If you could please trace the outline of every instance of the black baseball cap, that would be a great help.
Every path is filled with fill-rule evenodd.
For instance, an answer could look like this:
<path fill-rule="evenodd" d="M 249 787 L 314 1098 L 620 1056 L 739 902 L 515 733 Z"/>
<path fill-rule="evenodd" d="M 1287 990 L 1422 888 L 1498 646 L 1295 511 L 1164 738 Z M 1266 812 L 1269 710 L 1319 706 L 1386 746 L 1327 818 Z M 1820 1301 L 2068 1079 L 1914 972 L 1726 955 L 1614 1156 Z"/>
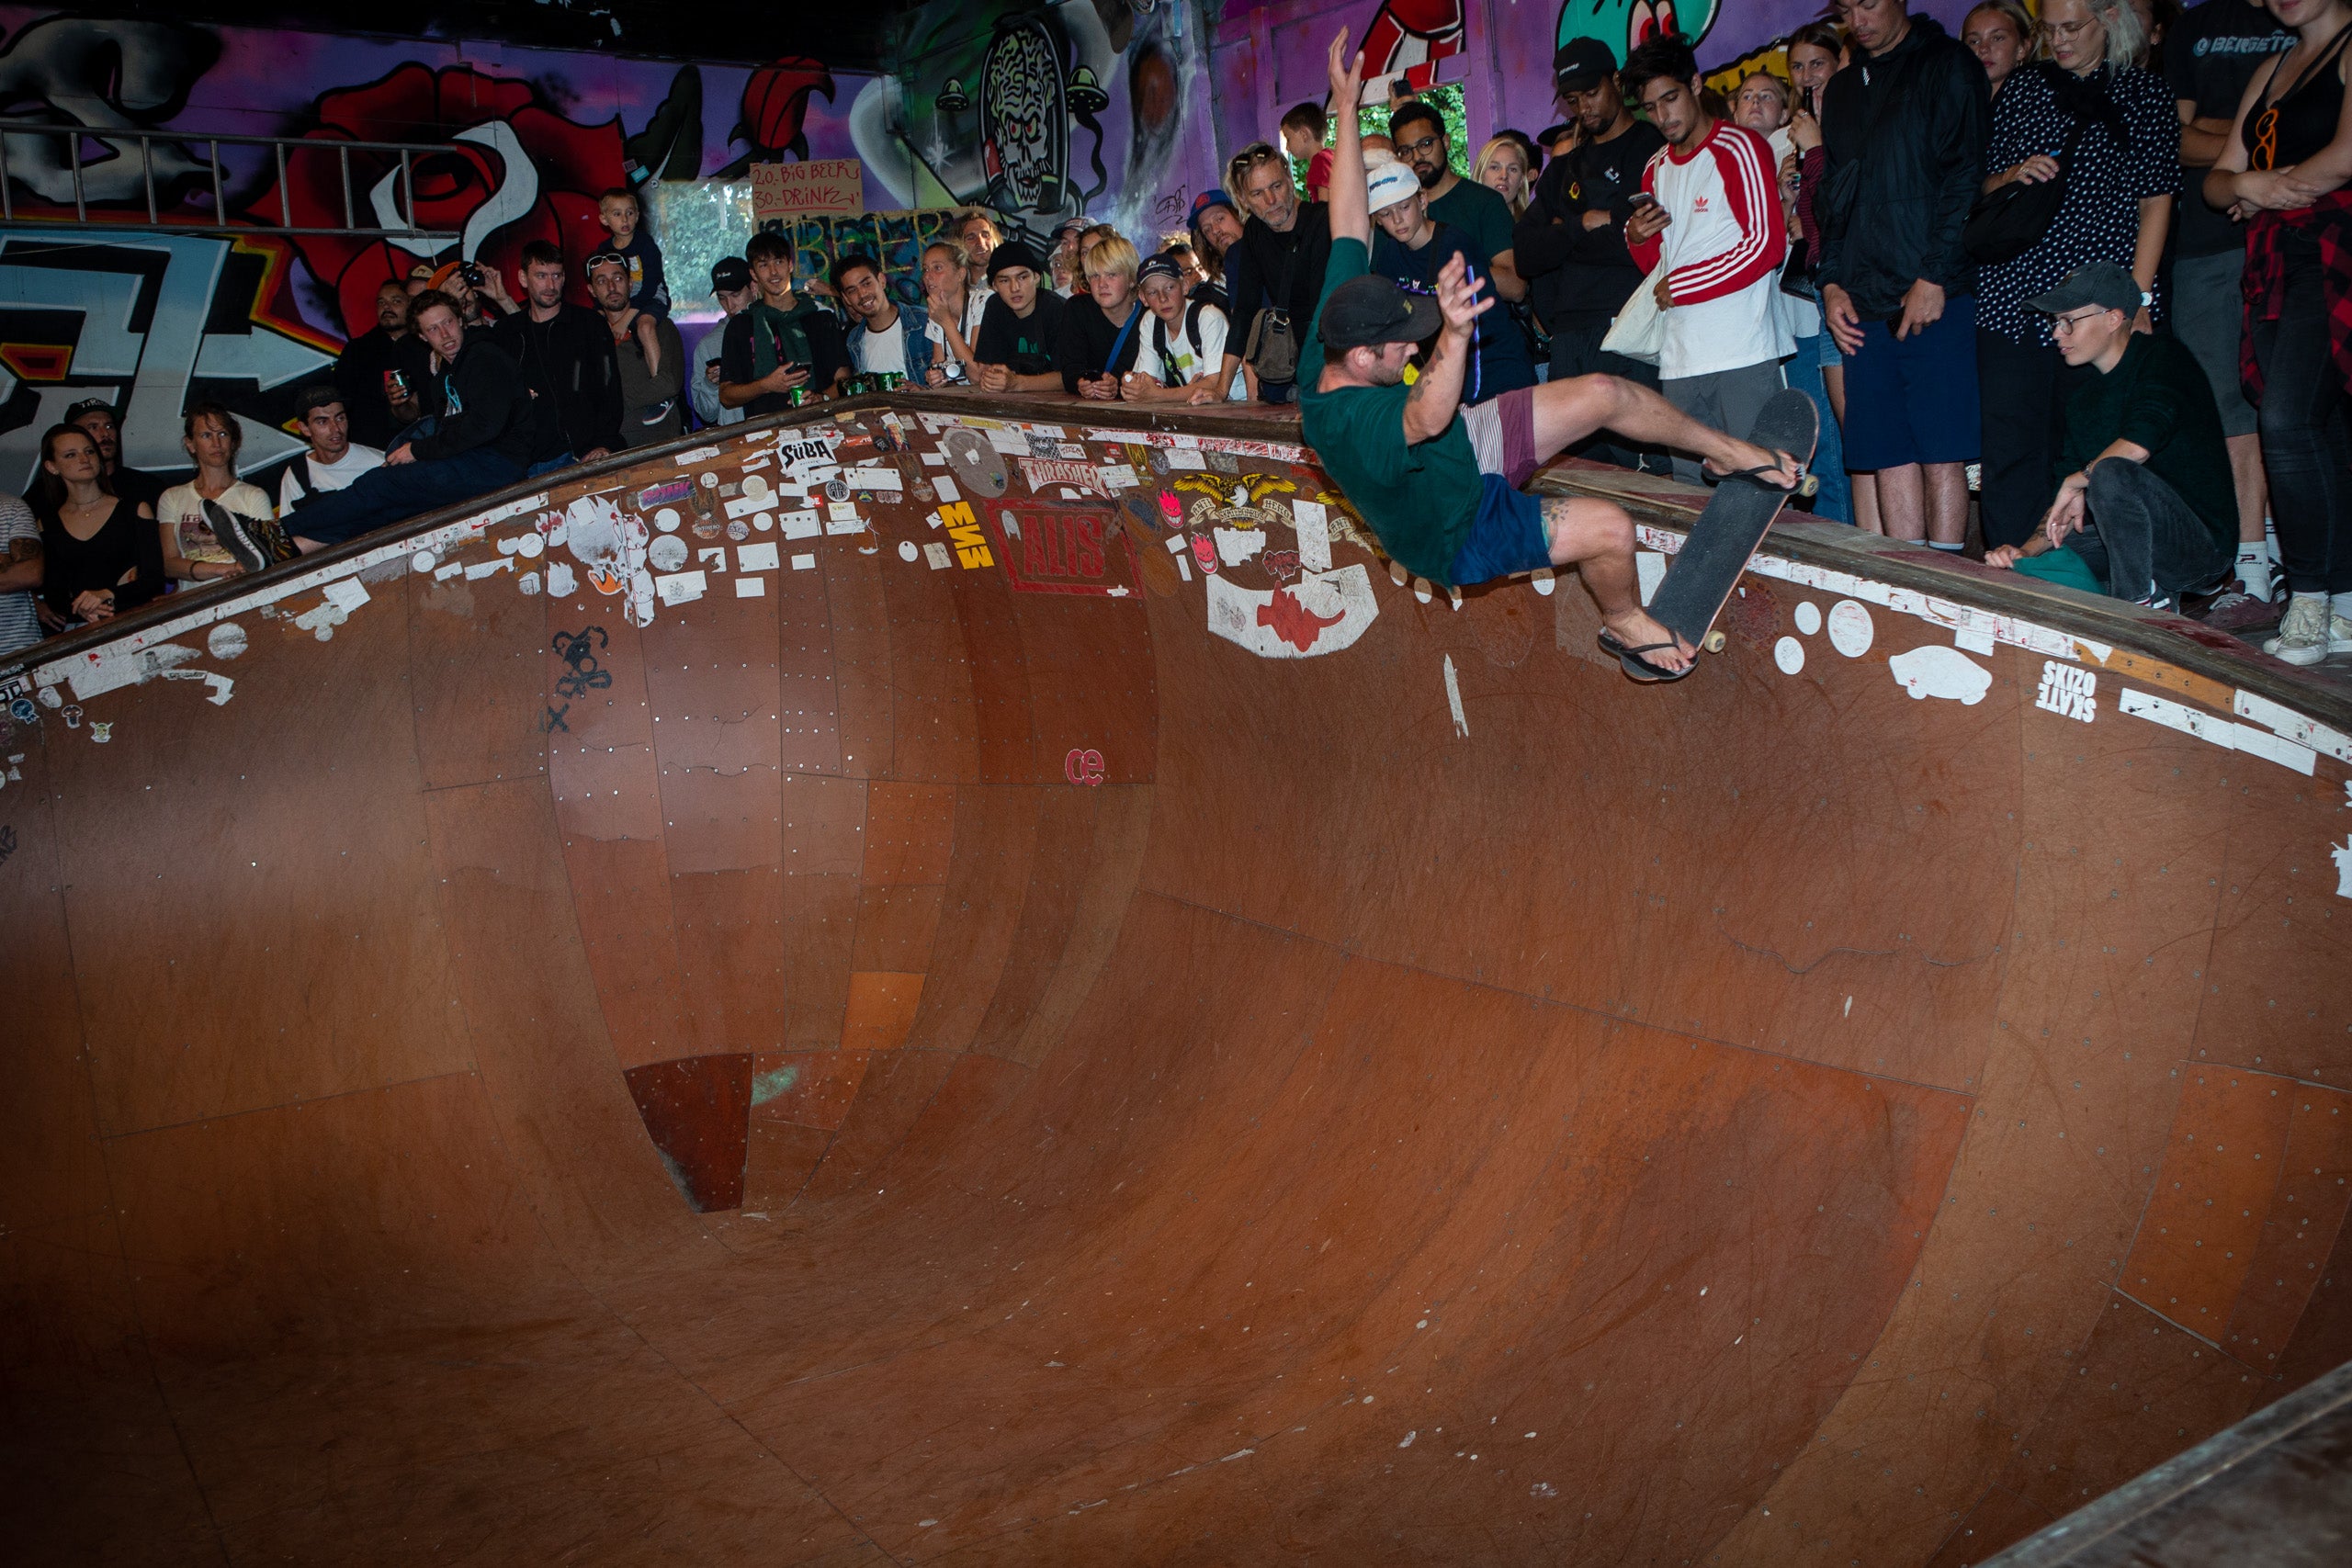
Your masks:
<path fill-rule="evenodd" d="M 1003 241 L 993 251 L 988 264 L 987 276 L 991 285 L 1000 272 L 1015 267 L 1023 267 L 1042 275 L 1046 270 L 1043 263 L 1032 248 L 1018 239 Z"/>
<path fill-rule="evenodd" d="M 119 412 L 112 401 L 98 398 L 90 398 L 78 400 L 69 406 L 65 412 L 62 423 L 72 423 L 86 414 L 95 412 L 104 412 L 119 422 Z"/>
<path fill-rule="evenodd" d="M 1377 346 L 1397 342 L 1419 343 L 1437 333 L 1443 318 L 1434 298 L 1408 294 L 1389 278 L 1365 273 L 1347 280 L 1334 288 L 1324 303 L 1317 331 L 1327 347 L 1342 352 L 1359 346 Z"/>
<path fill-rule="evenodd" d="M 2129 270 L 2113 262 L 2091 263 L 2075 270 L 2055 288 L 2028 301 L 2031 310 L 2058 316 L 2090 305 L 2120 311 L 2128 318 L 2134 316 L 2143 304 L 2143 289 Z"/>
<path fill-rule="evenodd" d="M 1144 260 L 1138 269 L 1136 281 L 1138 288 L 1143 282 L 1154 276 L 1163 276 L 1181 283 L 1182 279 L 1182 273 L 1177 263 L 1164 251 Z"/>
<path fill-rule="evenodd" d="M 752 277 L 747 262 L 742 257 L 730 255 L 722 258 L 713 265 L 710 275 L 713 292 L 737 292 L 752 287 Z"/>
<path fill-rule="evenodd" d="M 1556 51 L 1553 67 L 1556 90 L 1561 93 L 1584 92 L 1596 85 L 1601 77 L 1616 71 L 1619 65 L 1608 45 L 1595 38 L 1581 37 L 1571 39 Z"/>

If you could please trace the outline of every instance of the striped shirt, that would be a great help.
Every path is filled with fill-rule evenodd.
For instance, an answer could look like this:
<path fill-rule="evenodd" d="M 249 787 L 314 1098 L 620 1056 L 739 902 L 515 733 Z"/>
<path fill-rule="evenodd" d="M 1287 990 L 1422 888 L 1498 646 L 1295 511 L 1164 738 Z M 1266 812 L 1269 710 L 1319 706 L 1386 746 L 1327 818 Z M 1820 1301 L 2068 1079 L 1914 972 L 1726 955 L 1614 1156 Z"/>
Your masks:
<path fill-rule="evenodd" d="M 1787 235 L 1770 148 L 1763 138 L 1727 120 L 1717 122 L 1696 152 L 1680 158 L 1670 145 L 1656 153 L 1644 172 L 1643 187 L 1656 197 L 1671 221 L 1661 234 L 1628 249 L 1645 273 L 1666 265 L 1673 303 L 1667 312 L 1658 371 L 1662 378 L 1689 378 L 1776 361 L 1794 351 L 1776 302 L 1779 272 L 1788 250 Z"/>

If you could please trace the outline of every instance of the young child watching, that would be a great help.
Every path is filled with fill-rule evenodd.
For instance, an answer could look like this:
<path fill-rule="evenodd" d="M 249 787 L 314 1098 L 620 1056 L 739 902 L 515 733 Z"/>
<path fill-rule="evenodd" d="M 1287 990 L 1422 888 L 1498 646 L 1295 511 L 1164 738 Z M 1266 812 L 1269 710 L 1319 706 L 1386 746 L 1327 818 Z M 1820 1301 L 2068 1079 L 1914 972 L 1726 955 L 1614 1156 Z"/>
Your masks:
<path fill-rule="evenodd" d="M 1292 160 L 1306 162 L 1306 185 L 1307 200 L 1328 201 L 1333 157 L 1332 151 L 1324 145 L 1328 126 L 1326 112 L 1317 103 L 1302 102 L 1285 114 L 1280 124 L 1282 142 Z"/>
<path fill-rule="evenodd" d="M 666 318 L 671 309 L 662 253 L 649 232 L 642 230 L 642 209 L 638 197 L 626 187 L 616 186 L 604 192 L 598 202 L 599 220 L 611 237 L 610 250 L 624 258 L 630 271 L 630 305 L 639 310 Z"/>

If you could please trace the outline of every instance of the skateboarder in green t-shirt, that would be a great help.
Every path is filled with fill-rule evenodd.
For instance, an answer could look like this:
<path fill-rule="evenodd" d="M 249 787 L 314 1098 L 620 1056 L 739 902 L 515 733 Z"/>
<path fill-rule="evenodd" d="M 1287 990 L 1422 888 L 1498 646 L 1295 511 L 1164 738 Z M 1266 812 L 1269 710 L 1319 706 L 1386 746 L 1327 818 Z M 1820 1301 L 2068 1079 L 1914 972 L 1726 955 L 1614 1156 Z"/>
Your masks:
<path fill-rule="evenodd" d="M 1364 160 L 1355 117 L 1363 61 L 1347 54 L 1344 28 L 1330 46 L 1329 70 L 1338 128 L 1330 199 L 1332 246 L 1322 300 L 1299 357 L 1302 432 L 1327 470 L 1400 564 L 1442 586 L 1463 586 L 1546 566 L 1577 566 L 1612 637 L 1665 671 L 1686 668 L 1695 651 L 1647 615 L 1638 595 L 1632 521 L 1620 506 L 1593 497 L 1531 497 L 1518 489 L 1544 461 L 1605 427 L 1645 447 L 1669 446 L 1699 455 L 1715 475 L 1741 472 L 1791 489 L 1803 473 L 1797 462 L 1701 424 L 1641 386 L 1602 374 L 1556 380 L 1462 409 L 1459 400 L 1476 317 L 1496 302 L 1467 279 L 1458 256 L 1440 273 L 1433 299 L 1367 273 L 1371 230 Z M 1410 386 L 1402 378 L 1412 346 L 1435 335 L 1438 345 Z"/>

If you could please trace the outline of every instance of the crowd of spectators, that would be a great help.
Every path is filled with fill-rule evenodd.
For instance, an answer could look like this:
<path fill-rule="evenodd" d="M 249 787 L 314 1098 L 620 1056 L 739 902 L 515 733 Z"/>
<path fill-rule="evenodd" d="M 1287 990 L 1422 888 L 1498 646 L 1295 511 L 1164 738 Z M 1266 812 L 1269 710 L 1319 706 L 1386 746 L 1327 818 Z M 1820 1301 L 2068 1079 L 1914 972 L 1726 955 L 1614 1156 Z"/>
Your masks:
<path fill-rule="evenodd" d="M 1544 382 L 1602 373 L 1655 391 L 1698 423 L 1737 437 L 1774 391 L 1796 387 L 1820 408 L 1814 514 L 1956 553 L 1977 529 L 1988 561 L 2152 604 L 2188 604 L 2233 630 L 2284 622 L 2267 648 L 2298 663 L 2352 649 L 2352 116 L 2344 89 L 2351 0 L 2046 0 L 2036 19 L 2013 0 L 1984 0 L 1952 34 L 1901 0 L 1838 0 L 1834 18 L 1800 28 L 1771 68 L 1711 85 L 1685 40 L 1653 37 L 1622 61 L 1598 39 L 1571 39 L 1552 62 L 1560 121 L 1532 136 L 1504 128 L 1457 150 L 1440 107 L 1391 86 L 1385 132 L 1359 139 L 1372 236 L 1364 270 L 1430 299 L 1455 265 L 1481 297 L 1459 401 L 1470 408 Z M 470 262 L 424 267 L 379 293 L 376 321 L 294 411 L 310 447 L 270 497 L 237 478 L 238 422 L 210 404 L 187 411 L 185 446 L 197 477 L 170 490 L 120 465 L 114 410 L 89 401 L 46 434 L 29 508 L 0 507 L 0 652 L 34 624 L 53 632 L 571 463 L 830 397 L 877 374 L 915 386 L 1186 404 L 1293 402 L 1332 255 L 1332 120 L 1358 105 L 1307 102 L 1283 115 L 1276 141 L 1240 148 L 1176 234 L 1136 239 L 1080 216 L 1033 240 L 980 210 L 958 212 L 922 251 L 911 288 L 855 251 L 806 274 L 786 235 L 763 231 L 710 273 L 721 319 L 689 354 L 671 316 L 663 260 L 628 190 L 600 202 L 607 240 L 574 279 L 552 245 L 526 246 L 514 282 Z M 1587 457 L 1699 479 L 1697 457 L 1602 430 L 1577 449 Z"/>

